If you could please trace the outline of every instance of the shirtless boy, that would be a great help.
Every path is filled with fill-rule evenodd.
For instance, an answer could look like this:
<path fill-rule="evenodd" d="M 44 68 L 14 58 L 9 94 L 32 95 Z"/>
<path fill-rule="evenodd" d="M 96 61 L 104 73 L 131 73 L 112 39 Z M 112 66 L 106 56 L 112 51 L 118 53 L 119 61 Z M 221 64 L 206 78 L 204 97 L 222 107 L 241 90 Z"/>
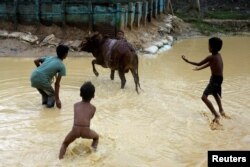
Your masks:
<path fill-rule="evenodd" d="M 82 101 L 78 102 L 74 104 L 74 123 L 72 129 L 65 138 L 63 142 L 60 150 L 59 159 L 63 158 L 67 148 L 69 145 L 71 143 L 76 139 L 80 137 L 88 139 L 93 139 L 92 145 L 91 145 L 94 150 L 96 150 L 98 143 L 99 139 L 99 135 L 94 131 L 90 129 L 90 121 L 93 117 L 95 113 L 96 109 L 95 106 L 90 103 L 91 99 L 94 98 L 95 90 L 95 89 L 94 85 L 90 82 L 85 82 L 80 89 L 80 96 L 82 97 Z"/>
<path fill-rule="evenodd" d="M 223 43 L 221 39 L 216 37 L 214 37 L 209 39 L 209 51 L 213 54 L 208 56 L 203 60 L 199 62 L 195 62 L 189 61 L 183 54 L 182 58 L 184 61 L 190 64 L 197 66 L 194 70 L 201 70 L 205 68 L 210 67 L 211 71 L 211 74 L 210 81 L 203 93 L 202 97 L 201 98 L 202 100 L 207 106 L 214 116 L 213 122 L 220 124 L 219 123 L 220 115 L 224 117 L 226 118 L 230 118 L 225 113 L 222 106 L 221 99 L 221 87 L 223 80 L 223 62 L 221 54 L 218 52 L 220 51 L 222 47 L 222 43 Z M 208 100 L 208 95 L 213 95 L 218 105 L 220 114 L 217 113 L 213 105 L 209 99 Z"/>

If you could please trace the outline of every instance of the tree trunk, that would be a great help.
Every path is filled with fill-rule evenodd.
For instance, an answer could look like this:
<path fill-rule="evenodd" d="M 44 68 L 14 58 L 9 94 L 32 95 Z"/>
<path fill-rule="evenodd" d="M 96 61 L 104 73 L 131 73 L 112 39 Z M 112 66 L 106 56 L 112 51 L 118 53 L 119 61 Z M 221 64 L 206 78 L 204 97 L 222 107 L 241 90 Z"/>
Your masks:
<path fill-rule="evenodd" d="M 191 10 L 195 10 L 199 12 L 200 12 L 200 0 L 189 0 L 190 4 L 190 8 Z"/>
<path fill-rule="evenodd" d="M 171 0 L 166 0 L 165 9 L 165 14 L 172 13 L 170 14 L 174 15 L 172 4 Z"/>

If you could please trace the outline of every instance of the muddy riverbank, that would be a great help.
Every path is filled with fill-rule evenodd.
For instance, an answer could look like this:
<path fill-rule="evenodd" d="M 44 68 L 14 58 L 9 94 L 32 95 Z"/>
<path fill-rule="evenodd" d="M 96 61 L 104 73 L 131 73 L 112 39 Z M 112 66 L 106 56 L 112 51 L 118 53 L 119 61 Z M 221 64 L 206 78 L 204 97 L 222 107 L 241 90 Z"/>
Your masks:
<path fill-rule="evenodd" d="M 54 54 L 56 42 L 61 43 L 71 44 L 75 41 L 80 41 L 84 39 L 84 37 L 88 36 L 89 32 L 76 27 L 69 27 L 71 26 L 62 27 L 55 25 L 50 26 L 40 25 L 18 25 L 16 30 L 12 23 L 0 22 L 0 30 L 5 31 L 8 33 L 19 32 L 30 34 L 36 36 L 38 40 L 36 42 L 32 43 L 22 40 L 8 36 L 0 38 L 0 56 L 3 57 L 15 56 L 22 57 L 39 57 L 45 54 Z M 152 46 L 156 46 L 163 41 L 167 41 L 168 45 L 173 45 L 174 41 L 179 40 L 185 38 L 190 38 L 200 36 L 232 36 L 237 35 L 250 36 L 250 32 L 237 31 L 224 33 L 214 32 L 205 33 L 201 31 L 196 27 L 192 24 L 185 22 L 181 19 L 175 16 L 163 15 L 157 20 L 153 20 L 145 26 L 138 28 L 134 28 L 131 30 L 128 29 L 124 30 L 126 39 L 133 44 L 137 51 L 142 51 Z M 53 35 L 54 35 L 54 40 L 52 43 L 41 46 L 41 42 L 47 37 Z M 78 56 L 87 55 L 72 49 L 73 52 L 70 52 L 70 56 Z M 223 21 L 220 21 L 220 24 L 223 24 Z"/>

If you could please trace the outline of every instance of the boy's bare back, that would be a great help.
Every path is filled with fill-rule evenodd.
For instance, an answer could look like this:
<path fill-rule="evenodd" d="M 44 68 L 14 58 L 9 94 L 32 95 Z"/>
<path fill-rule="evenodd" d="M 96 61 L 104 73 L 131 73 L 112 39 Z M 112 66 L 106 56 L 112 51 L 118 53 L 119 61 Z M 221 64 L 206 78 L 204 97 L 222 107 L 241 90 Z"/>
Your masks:
<path fill-rule="evenodd" d="M 88 102 L 81 101 L 79 102 L 74 104 L 74 126 L 89 127 L 90 125 L 90 121 L 93 117 L 95 113 L 96 109 L 92 104 Z"/>
<path fill-rule="evenodd" d="M 75 103 L 74 108 L 74 125 L 73 125 L 71 133 L 77 138 L 81 137 L 84 138 L 91 139 L 96 137 L 97 136 L 96 132 L 90 129 L 90 122 L 93 117 L 95 113 L 96 109 L 90 102 L 80 101 L 82 102 Z"/>
<path fill-rule="evenodd" d="M 92 143 L 91 145 L 94 150 L 96 150 L 98 144 L 99 138 L 99 136 L 94 130 L 90 129 L 90 122 L 94 115 L 96 110 L 95 106 L 93 106 L 90 102 L 92 98 L 94 98 L 95 89 L 94 85 L 90 82 L 85 82 L 82 86 L 80 90 L 80 96 L 82 97 L 82 101 L 78 102 L 74 104 L 74 123 L 72 129 L 65 138 L 62 144 L 59 155 L 59 159 L 63 158 L 67 148 L 71 142 L 72 143 L 76 138 L 83 137 L 81 138 L 93 139 Z"/>

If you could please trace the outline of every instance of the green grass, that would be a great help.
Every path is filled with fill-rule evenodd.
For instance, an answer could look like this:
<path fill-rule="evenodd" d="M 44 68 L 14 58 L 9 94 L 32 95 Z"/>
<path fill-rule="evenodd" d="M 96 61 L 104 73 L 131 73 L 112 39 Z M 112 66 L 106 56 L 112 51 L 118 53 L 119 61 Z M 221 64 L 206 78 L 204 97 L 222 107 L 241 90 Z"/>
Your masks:
<path fill-rule="evenodd" d="M 201 32 L 204 34 L 210 35 L 208 34 L 213 33 L 215 33 L 222 32 L 220 33 L 229 32 L 231 31 L 230 27 L 219 25 L 213 25 L 205 22 L 201 20 L 193 20 L 188 22 L 190 22 L 191 24 Z"/>
<path fill-rule="evenodd" d="M 175 15 L 181 18 L 185 21 L 201 19 L 201 18 L 206 19 L 220 19 L 224 20 L 228 19 L 237 20 L 250 20 L 250 12 L 242 11 L 207 11 L 207 12 L 202 15 L 204 16 L 201 16 L 197 13 L 179 12 L 174 14 L 177 14 Z"/>
<path fill-rule="evenodd" d="M 204 18 L 211 19 L 236 19 L 245 20 L 250 19 L 250 13 L 247 13 L 244 11 L 245 12 L 241 11 L 207 11 L 209 12 L 205 13 Z"/>
<path fill-rule="evenodd" d="M 180 13 L 176 13 L 177 17 L 178 17 L 184 20 L 184 21 L 192 24 L 194 28 L 197 28 L 201 33 L 209 35 L 210 33 L 219 32 L 223 33 L 227 32 L 231 32 L 235 31 L 235 27 L 216 24 L 210 24 L 206 22 L 203 21 L 203 19 L 210 19 L 229 20 L 227 19 L 236 20 L 250 20 L 250 13 L 245 12 L 227 11 L 209 11 L 203 15 L 203 17 L 194 14 L 188 14 L 185 12 Z"/>

